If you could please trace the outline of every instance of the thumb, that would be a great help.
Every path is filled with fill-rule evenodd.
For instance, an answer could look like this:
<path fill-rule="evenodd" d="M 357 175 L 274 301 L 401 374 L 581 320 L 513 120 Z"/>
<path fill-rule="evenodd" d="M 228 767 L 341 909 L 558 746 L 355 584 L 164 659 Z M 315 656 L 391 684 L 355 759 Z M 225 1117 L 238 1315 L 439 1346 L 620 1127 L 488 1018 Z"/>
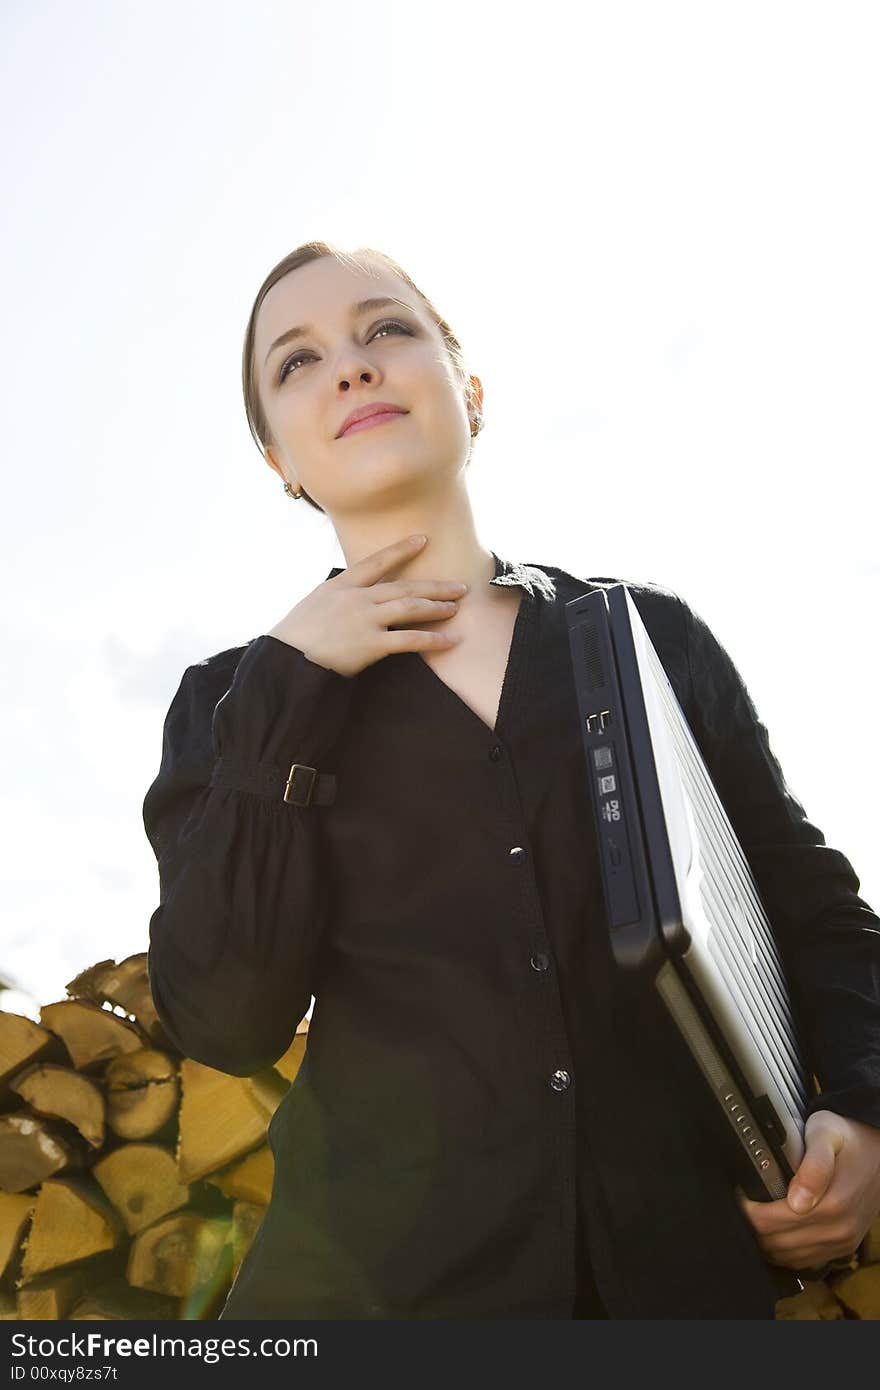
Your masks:
<path fill-rule="evenodd" d="M 813 1208 L 825 1193 L 833 1177 L 837 1154 L 843 1145 L 844 1137 L 842 1128 L 836 1124 L 836 1117 L 829 1112 L 816 1112 L 808 1118 L 805 1130 L 806 1151 L 788 1189 L 787 1198 L 790 1208 L 797 1214 L 805 1214 Z"/>

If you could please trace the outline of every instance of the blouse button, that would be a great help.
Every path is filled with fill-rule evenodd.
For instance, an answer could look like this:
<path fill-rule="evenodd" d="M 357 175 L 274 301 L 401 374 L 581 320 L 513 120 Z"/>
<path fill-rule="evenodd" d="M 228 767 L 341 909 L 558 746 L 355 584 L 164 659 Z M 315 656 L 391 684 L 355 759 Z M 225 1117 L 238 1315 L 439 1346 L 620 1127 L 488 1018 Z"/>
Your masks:
<path fill-rule="evenodd" d="M 526 857 L 526 850 L 522 847 L 517 846 L 510 849 L 509 856 L 512 862 L 519 863 L 523 862 Z"/>
<path fill-rule="evenodd" d="M 489 750 L 489 757 L 494 763 L 500 760 L 502 756 L 502 750 L 500 746 L 496 745 Z"/>
<path fill-rule="evenodd" d="M 536 971 L 542 972 L 548 970 L 549 958 L 545 953 L 535 953 L 530 958 L 530 965 Z"/>
<path fill-rule="evenodd" d="M 557 1091 L 561 1091 L 567 1089 L 570 1083 L 570 1076 L 569 1072 L 563 1069 L 557 1069 L 552 1075 L 550 1079 L 550 1084 L 553 1089 Z"/>

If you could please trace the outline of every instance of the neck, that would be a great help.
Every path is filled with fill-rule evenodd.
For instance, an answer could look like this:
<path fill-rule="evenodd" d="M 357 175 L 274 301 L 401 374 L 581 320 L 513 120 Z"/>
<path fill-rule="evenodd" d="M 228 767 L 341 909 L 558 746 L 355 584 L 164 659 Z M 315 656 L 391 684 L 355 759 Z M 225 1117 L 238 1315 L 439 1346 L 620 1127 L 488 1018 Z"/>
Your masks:
<path fill-rule="evenodd" d="M 362 558 L 411 534 L 425 534 L 428 538 L 424 545 L 394 573 L 389 572 L 385 580 L 410 578 L 462 581 L 470 586 L 469 597 L 493 598 L 497 590 L 489 586 L 494 574 L 494 562 L 491 550 L 478 537 L 468 495 L 462 487 L 438 497 L 414 503 L 411 498 L 398 509 L 386 508 L 381 515 L 334 519 L 334 526 L 348 567 Z"/>

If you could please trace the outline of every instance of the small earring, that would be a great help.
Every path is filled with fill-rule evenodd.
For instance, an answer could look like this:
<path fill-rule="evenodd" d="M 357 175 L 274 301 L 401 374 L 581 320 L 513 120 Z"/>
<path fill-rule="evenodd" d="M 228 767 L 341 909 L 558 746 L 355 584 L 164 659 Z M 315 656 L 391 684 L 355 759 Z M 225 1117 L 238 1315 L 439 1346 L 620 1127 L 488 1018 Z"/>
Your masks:
<path fill-rule="evenodd" d="M 295 493 L 292 489 L 290 483 L 286 481 L 283 489 L 288 496 L 295 500 L 299 500 L 302 494 L 301 490 Z"/>

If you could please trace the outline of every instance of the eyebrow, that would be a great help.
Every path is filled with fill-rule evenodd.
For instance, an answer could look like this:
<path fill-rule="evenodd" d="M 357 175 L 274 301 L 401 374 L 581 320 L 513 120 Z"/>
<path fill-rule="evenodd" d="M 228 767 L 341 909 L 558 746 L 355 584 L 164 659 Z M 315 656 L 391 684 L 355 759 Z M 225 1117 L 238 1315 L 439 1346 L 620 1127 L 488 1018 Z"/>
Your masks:
<path fill-rule="evenodd" d="M 369 298 L 358 302 L 351 306 L 352 317 L 357 317 L 369 311 L 390 305 L 397 304 L 415 314 L 415 309 L 404 301 L 390 296 Z M 312 331 L 311 326 L 297 326 L 289 329 L 275 340 L 268 349 L 264 362 L 264 367 L 273 352 L 279 347 L 287 344 L 295 339 L 309 335 Z"/>

